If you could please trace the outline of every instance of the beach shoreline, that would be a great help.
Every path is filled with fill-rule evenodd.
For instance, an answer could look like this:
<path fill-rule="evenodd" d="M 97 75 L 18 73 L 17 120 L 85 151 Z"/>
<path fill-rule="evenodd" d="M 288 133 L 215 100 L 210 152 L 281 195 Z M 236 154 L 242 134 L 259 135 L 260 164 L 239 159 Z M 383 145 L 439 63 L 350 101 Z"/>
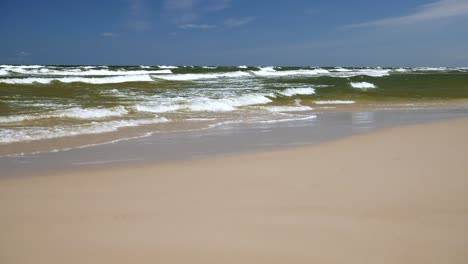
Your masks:
<path fill-rule="evenodd" d="M 174 134 L 200 130 L 207 130 L 217 126 L 221 126 L 226 122 L 221 119 L 216 121 L 208 119 L 195 122 L 191 122 L 187 121 L 163 124 L 142 125 L 135 127 L 122 128 L 117 131 L 93 134 L 71 135 L 55 138 L 16 142 L 10 143 L 0 143 L 0 157 L 7 156 L 15 156 L 69 150 L 99 145 L 112 144 L 117 142 L 147 137 L 160 134 Z M 331 113 L 391 111 L 415 111 L 423 109 L 430 110 L 449 110 L 466 109 L 468 105 L 468 100 L 459 100 L 406 101 L 398 102 L 393 101 L 387 102 L 370 102 L 354 104 L 331 104 L 318 105 L 311 101 L 305 107 L 311 107 L 309 111 L 299 112 L 303 115 L 294 118 L 296 121 L 313 116 Z M 239 124 L 249 124 L 249 122 L 245 122 L 239 121 Z M 282 122 L 280 118 L 277 122 Z M 275 122 L 274 118 L 271 122 Z"/>
<path fill-rule="evenodd" d="M 343 111 L 323 113 L 317 113 L 304 120 L 293 120 L 286 122 L 245 123 L 241 121 L 234 123 L 230 122 L 208 129 L 204 129 L 163 133 L 156 133 L 149 136 L 117 141 L 109 144 L 99 144 L 65 150 L 59 150 L 48 152 L 41 151 L 10 156 L 0 156 L 1 176 L 18 176 L 54 173 L 58 171 L 103 168 L 110 166 L 118 167 L 141 166 L 197 159 L 204 159 L 218 156 L 242 154 L 293 148 L 299 146 L 319 144 L 336 140 L 357 134 L 367 133 L 387 128 L 463 118 L 467 117 L 466 108 L 448 108 L 404 110 Z"/>
<path fill-rule="evenodd" d="M 310 146 L 155 165 L 133 166 L 92 170 L 75 170 L 42 177 L 6 177 L 0 179 L 0 220 L 4 231 L 0 241 L 0 258 L 7 263 L 127 263 L 132 260 L 141 263 L 289 263 L 464 263 L 468 257 L 466 251 L 468 223 L 468 185 L 466 156 L 468 125 L 467 119 L 461 119 L 385 129 Z"/>

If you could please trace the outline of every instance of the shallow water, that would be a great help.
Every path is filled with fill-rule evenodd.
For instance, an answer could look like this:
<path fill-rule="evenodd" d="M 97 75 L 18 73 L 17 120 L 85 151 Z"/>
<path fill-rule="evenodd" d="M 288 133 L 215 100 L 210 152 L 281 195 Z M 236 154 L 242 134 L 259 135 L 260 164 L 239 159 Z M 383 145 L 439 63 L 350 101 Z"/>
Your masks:
<path fill-rule="evenodd" d="M 158 133 L 204 129 L 230 123 L 257 124 L 311 119 L 318 113 L 341 110 L 363 110 L 468 107 L 468 68 L 381 68 L 255 67 L 239 66 L 233 67 L 195 66 L 43 66 L 39 65 L 25 66 L 0 65 L 0 155 L 23 152 L 52 150 L 106 142 L 124 138 L 145 136 L 154 133 Z"/>
<path fill-rule="evenodd" d="M 457 109 L 384 110 L 317 113 L 314 118 L 284 122 L 242 123 L 225 123 L 212 128 L 190 131 L 157 133 L 147 137 L 125 140 L 110 144 L 97 145 L 63 151 L 38 153 L 7 157 L 0 157 L 0 176 L 25 175 L 51 173 L 61 170 L 72 170 L 113 166 L 144 165 L 183 160 L 194 159 L 245 152 L 260 151 L 284 148 L 321 143 L 352 135 L 374 131 L 379 129 L 404 125 L 424 123 L 459 118 L 468 118 L 468 109 L 464 108 Z"/>

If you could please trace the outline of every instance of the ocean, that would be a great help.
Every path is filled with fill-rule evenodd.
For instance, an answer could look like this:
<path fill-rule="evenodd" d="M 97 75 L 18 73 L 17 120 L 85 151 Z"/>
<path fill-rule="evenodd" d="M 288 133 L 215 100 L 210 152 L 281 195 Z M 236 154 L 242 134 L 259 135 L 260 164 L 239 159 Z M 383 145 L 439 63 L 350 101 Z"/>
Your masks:
<path fill-rule="evenodd" d="M 468 68 L 379 68 L 307 67 L 267 67 L 237 66 L 229 67 L 207 66 L 54 66 L 33 65 L 0 65 L 0 150 L 0 154 L 13 153 L 12 149 L 20 149 L 29 152 L 42 143 L 41 149 L 52 150 L 118 141 L 124 139 L 142 137 L 158 133 L 207 129 L 236 123 L 253 124 L 314 120 L 320 112 L 341 111 L 350 111 L 366 109 L 377 110 L 404 110 L 451 107 L 468 108 Z"/>

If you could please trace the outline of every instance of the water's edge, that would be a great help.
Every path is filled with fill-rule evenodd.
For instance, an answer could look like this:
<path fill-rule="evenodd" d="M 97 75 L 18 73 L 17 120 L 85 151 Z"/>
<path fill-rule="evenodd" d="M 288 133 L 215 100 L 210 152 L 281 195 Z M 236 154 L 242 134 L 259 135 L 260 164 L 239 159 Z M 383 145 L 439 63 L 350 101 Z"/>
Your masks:
<path fill-rule="evenodd" d="M 321 113 L 317 114 L 315 118 L 287 122 L 246 124 L 242 123 L 228 123 L 211 129 L 157 134 L 147 137 L 127 140 L 110 144 L 98 145 L 56 152 L 49 152 L 11 157 L 0 157 L 1 176 L 10 176 L 52 174 L 59 171 L 71 171 L 121 166 L 156 164 L 177 161 L 203 158 L 240 153 L 272 150 L 326 142 L 361 133 L 365 133 L 391 127 L 424 123 L 461 118 L 468 118 L 468 109 L 464 108 L 448 109 L 390 110 L 357 111 Z"/>

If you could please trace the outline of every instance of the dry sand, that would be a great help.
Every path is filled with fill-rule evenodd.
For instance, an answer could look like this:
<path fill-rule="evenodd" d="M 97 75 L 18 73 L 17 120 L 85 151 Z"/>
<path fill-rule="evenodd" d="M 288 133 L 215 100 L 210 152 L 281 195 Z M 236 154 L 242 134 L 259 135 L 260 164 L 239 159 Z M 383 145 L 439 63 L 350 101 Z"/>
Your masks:
<path fill-rule="evenodd" d="M 232 156 L 146 167 L 63 172 L 48 176 L 6 178 L 0 179 L 0 264 L 30 263 L 39 264 L 68 263 L 273 263 L 412 263 L 468 263 L 468 120 L 447 122 L 390 129 L 365 135 L 356 136 L 326 144 L 272 152 Z"/>

